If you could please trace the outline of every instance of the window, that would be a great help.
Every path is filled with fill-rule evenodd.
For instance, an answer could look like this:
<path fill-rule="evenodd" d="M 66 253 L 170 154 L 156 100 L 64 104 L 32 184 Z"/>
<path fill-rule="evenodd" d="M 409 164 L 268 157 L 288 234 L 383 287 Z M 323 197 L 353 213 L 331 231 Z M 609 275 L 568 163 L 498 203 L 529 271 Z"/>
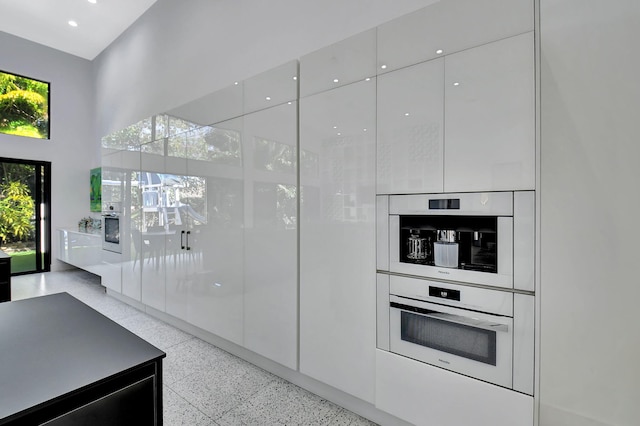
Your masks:
<path fill-rule="evenodd" d="M 49 106 L 49 97 L 50 87 L 49 83 L 10 73 L 0 71 L 0 133 L 44 139 L 50 139 Z"/>

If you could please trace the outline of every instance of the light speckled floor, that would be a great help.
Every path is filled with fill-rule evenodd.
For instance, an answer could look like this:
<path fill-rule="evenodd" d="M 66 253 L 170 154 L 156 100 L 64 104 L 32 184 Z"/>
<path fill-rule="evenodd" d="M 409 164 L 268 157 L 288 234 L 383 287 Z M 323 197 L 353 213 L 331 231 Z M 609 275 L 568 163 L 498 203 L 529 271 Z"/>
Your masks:
<path fill-rule="evenodd" d="M 16 300 L 59 292 L 67 292 L 167 353 L 163 366 L 164 392 L 164 424 L 168 426 L 179 425 L 199 426 L 220 425 L 312 425 L 371 426 L 373 423 L 197 338 L 150 316 L 105 294 L 104 289 L 99 284 L 99 278 L 83 271 L 70 271 L 18 276 L 12 278 L 12 299 Z"/>

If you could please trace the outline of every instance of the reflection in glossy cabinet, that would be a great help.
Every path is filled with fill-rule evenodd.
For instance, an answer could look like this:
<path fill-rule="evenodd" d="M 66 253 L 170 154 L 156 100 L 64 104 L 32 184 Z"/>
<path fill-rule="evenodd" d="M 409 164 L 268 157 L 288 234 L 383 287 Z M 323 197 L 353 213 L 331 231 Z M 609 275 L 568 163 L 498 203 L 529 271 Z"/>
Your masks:
<path fill-rule="evenodd" d="M 165 171 L 165 163 L 163 155 L 165 140 L 160 139 L 141 146 L 139 171 L 136 176 L 137 185 L 132 190 L 132 199 L 136 201 L 131 205 L 136 214 L 132 213 L 131 234 L 133 252 L 129 259 L 130 266 L 124 268 L 132 275 L 131 279 L 141 279 L 141 298 L 143 303 L 161 311 L 165 311 L 165 280 L 173 274 L 171 259 L 167 259 L 166 240 L 162 202 L 162 195 L 167 183 L 163 181 Z"/>
<path fill-rule="evenodd" d="M 298 64 L 297 60 L 292 60 L 282 65 L 254 76 L 242 82 L 244 88 L 243 109 L 245 114 L 272 107 L 296 99 L 298 86 L 297 82 L 298 70 Z"/>
<path fill-rule="evenodd" d="M 305 374 L 371 403 L 374 395 L 375 305 L 376 278 L 375 273 L 375 78 L 301 99 L 300 112 L 301 185 L 300 262 L 300 371 Z"/>
<path fill-rule="evenodd" d="M 383 194 L 443 192 L 443 103 L 444 59 L 437 59 L 378 76 L 377 109 L 377 193 Z"/>
<path fill-rule="evenodd" d="M 168 172 L 177 174 L 172 178 L 180 181 L 180 202 L 177 207 L 181 218 L 180 224 L 176 224 L 167 265 L 177 265 L 167 270 L 166 292 L 166 309 L 168 313 L 235 343 L 242 344 L 243 289 L 242 194 L 242 153 L 241 148 L 242 119 L 238 118 L 215 125 L 202 127 L 178 136 L 182 142 L 175 141 L 167 156 Z"/>
<path fill-rule="evenodd" d="M 244 238 L 244 344 L 246 348 L 293 369 L 297 369 L 297 237 L 297 188 L 296 183 L 297 157 L 297 101 L 244 116 L 243 146 L 244 160 L 245 215 Z"/>
<path fill-rule="evenodd" d="M 168 111 L 166 114 L 194 124 L 202 126 L 220 122 L 243 115 L 243 82 L 235 82 L 234 84 Z"/>
<path fill-rule="evenodd" d="M 535 181 L 534 39 L 532 33 L 524 34 L 454 54 L 445 58 L 445 192 L 468 191 L 512 190 L 535 189 Z"/>
<path fill-rule="evenodd" d="M 448 0 L 438 2 L 412 13 L 393 20 L 378 27 L 378 72 L 383 73 L 451 53 L 533 30 L 534 22 L 534 0 Z"/>
<path fill-rule="evenodd" d="M 117 201 L 121 201 L 121 188 L 122 180 L 117 167 L 120 162 L 121 153 L 110 149 L 103 148 L 101 161 L 102 171 L 102 199 L 103 207 L 107 202 Z M 100 272 L 101 280 L 101 284 L 111 290 L 122 294 L 122 254 L 116 253 L 105 250 L 101 250 L 101 268 Z M 101 247 L 102 245 L 102 234 L 101 236 Z"/>
<path fill-rule="evenodd" d="M 306 96 L 335 88 L 376 75 L 376 30 L 372 29 L 361 33 L 306 55 L 300 59 L 300 91 L 302 97 Z"/>

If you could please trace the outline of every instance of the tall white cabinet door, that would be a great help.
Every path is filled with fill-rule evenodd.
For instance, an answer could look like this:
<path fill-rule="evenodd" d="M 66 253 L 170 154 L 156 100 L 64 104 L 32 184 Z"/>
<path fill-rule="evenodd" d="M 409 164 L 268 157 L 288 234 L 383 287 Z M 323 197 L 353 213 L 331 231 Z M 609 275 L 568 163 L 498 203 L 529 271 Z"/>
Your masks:
<path fill-rule="evenodd" d="M 535 112 L 534 79 L 534 38 L 531 32 L 447 56 L 445 62 L 445 192 L 512 190 L 535 189 Z"/>
<path fill-rule="evenodd" d="M 377 194 L 441 192 L 443 188 L 443 141 L 444 59 L 437 59 L 378 76 L 377 109 Z"/>
<path fill-rule="evenodd" d="M 115 151 L 103 148 L 101 161 L 102 171 L 102 199 L 103 207 L 105 203 L 114 202 L 122 202 L 122 194 L 124 186 L 124 179 L 120 168 L 121 158 L 121 151 Z M 101 281 L 102 285 L 117 293 L 122 293 L 122 280 L 123 254 L 102 250 L 101 253 L 101 261 L 103 268 L 101 275 Z"/>
<path fill-rule="evenodd" d="M 140 163 L 137 175 L 137 213 L 131 224 L 131 236 L 133 244 L 133 251 L 127 267 L 127 272 L 131 279 L 141 279 L 141 298 L 143 303 L 163 312 L 166 308 L 166 280 L 168 275 L 167 266 L 166 236 L 164 231 L 163 202 L 165 191 L 169 188 L 163 180 L 165 173 L 164 140 L 160 139 L 140 146 Z"/>
<path fill-rule="evenodd" d="M 186 206 L 182 207 L 185 230 L 185 249 L 181 254 L 181 259 L 186 265 L 183 278 L 167 284 L 167 310 L 187 309 L 183 314 L 188 322 L 221 337 L 238 344 L 243 345 L 243 294 L 244 290 L 243 257 L 243 233 L 242 204 L 243 200 L 242 175 L 243 154 L 241 149 L 242 133 L 242 117 L 214 125 L 200 128 L 191 133 L 187 141 L 187 154 L 188 158 L 185 185 L 181 193 Z M 186 305 L 181 304 L 186 295 Z"/>
<path fill-rule="evenodd" d="M 244 142 L 243 153 L 245 153 L 244 196 L 245 225 L 244 232 L 244 347 L 292 369 L 297 369 L 298 326 L 297 315 L 298 290 L 297 285 L 297 189 L 296 177 L 297 163 L 297 101 L 280 105 L 244 116 Z"/>
<path fill-rule="evenodd" d="M 366 401 L 374 402 L 375 348 L 376 343 L 375 322 L 376 289 L 375 258 L 375 84 L 374 78 L 311 96 L 300 100 L 301 197 L 300 250 L 300 371 L 305 374 Z"/>
<path fill-rule="evenodd" d="M 378 27 L 378 46 L 377 67 L 379 74 L 434 58 L 533 30 L 534 26 L 534 0 L 447 0 L 437 2 L 417 11 L 393 20 Z"/>

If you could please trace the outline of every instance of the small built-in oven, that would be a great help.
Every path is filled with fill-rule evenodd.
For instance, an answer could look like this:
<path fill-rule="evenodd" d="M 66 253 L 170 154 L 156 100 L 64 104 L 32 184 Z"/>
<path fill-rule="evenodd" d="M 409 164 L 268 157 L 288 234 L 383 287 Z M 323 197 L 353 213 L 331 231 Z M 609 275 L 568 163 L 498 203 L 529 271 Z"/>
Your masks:
<path fill-rule="evenodd" d="M 122 253 L 120 233 L 121 229 L 121 220 L 119 208 L 119 205 L 114 203 L 108 205 L 106 210 L 103 211 L 102 218 L 102 248 L 105 250 L 117 253 Z"/>
<path fill-rule="evenodd" d="M 378 274 L 378 348 L 474 378 L 529 394 L 533 393 L 534 366 L 533 361 L 533 329 L 534 309 L 533 296 L 485 288 L 458 285 L 430 280 L 382 274 Z"/>
<path fill-rule="evenodd" d="M 378 270 L 457 282 L 534 291 L 534 193 L 530 191 L 506 192 L 394 195 L 377 196 L 377 260 Z"/>

